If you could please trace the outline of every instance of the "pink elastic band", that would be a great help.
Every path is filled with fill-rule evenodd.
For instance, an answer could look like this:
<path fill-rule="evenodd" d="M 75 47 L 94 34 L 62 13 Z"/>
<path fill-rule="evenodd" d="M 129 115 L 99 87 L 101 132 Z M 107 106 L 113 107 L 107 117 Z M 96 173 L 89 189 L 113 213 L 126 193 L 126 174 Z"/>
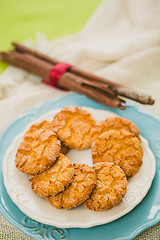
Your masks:
<path fill-rule="evenodd" d="M 54 65 L 49 74 L 50 82 L 48 82 L 44 80 L 42 82 L 50 86 L 57 88 L 59 88 L 58 83 L 59 79 L 63 73 L 65 73 L 71 66 L 70 64 L 66 64 L 66 63 L 61 62 L 59 63 L 55 65 Z"/>

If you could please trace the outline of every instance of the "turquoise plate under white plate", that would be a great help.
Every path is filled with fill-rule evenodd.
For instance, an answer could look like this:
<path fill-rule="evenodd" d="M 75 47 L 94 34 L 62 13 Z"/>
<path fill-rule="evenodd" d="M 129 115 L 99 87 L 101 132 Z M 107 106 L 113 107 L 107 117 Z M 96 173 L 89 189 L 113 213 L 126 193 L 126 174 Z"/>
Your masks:
<path fill-rule="evenodd" d="M 91 240 L 125 240 L 132 239 L 146 229 L 152 226 L 160 221 L 160 146 L 160 121 L 148 113 L 139 110 L 135 105 L 130 103 L 126 104 L 127 110 L 123 111 L 116 109 L 112 110 L 89 99 L 84 96 L 78 94 L 74 94 L 55 100 L 47 102 L 32 109 L 9 125 L 1 135 L 0 142 L 0 212 L 10 223 L 34 239 L 51 239 L 59 240 L 57 239 L 80 240 L 84 239 Z M 42 115 L 52 110 L 62 108 L 70 105 L 84 106 L 99 109 L 109 110 L 123 117 L 125 117 L 133 121 L 138 127 L 142 136 L 146 138 L 149 142 L 150 147 L 156 158 L 156 174 L 150 189 L 143 201 L 130 212 L 124 216 L 112 222 L 99 226 L 86 229 L 81 228 L 63 229 L 48 225 L 43 224 L 31 219 L 21 212 L 17 206 L 12 201 L 7 193 L 3 183 L 2 168 L 2 162 L 6 151 L 15 137 L 23 131 L 27 124 L 33 122 Z"/>

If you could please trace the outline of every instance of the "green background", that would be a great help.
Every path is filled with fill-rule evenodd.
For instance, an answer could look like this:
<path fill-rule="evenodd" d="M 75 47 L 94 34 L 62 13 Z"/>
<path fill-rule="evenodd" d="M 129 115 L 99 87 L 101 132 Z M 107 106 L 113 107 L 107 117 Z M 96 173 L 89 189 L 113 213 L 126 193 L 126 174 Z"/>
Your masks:
<path fill-rule="evenodd" d="M 75 33 L 81 30 L 98 5 L 103 1 L 101 0 L 0 0 L 0 51 L 10 49 L 10 43 L 13 41 L 21 42 L 29 38 L 35 39 L 35 33 L 38 31 L 45 33 L 49 40 Z M 0 73 L 7 65 L 3 63 L 0 63 Z"/>

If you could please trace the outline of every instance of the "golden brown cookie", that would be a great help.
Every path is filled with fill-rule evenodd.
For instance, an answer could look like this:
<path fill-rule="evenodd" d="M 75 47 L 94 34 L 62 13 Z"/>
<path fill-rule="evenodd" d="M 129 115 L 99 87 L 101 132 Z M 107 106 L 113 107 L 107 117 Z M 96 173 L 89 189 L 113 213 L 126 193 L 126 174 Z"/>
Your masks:
<path fill-rule="evenodd" d="M 94 142 L 97 138 L 99 136 L 103 133 L 110 130 L 118 130 L 123 129 L 128 131 L 134 134 L 134 136 L 138 137 L 139 139 L 139 130 L 135 124 L 129 120 L 125 118 L 119 117 L 116 117 L 112 118 L 106 118 L 105 120 L 98 123 L 95 126 L 91 131 L 91 135 Z"/>
<path fill-rule="evenodd" d="M 47 129 L 53 131 L 53 129 L 52 122 L 50 122 L 46 120 L 43 121 L 39 123 L 35 123 L 37 124 L 32 125 L 29 131 L 31 132 L 32 130 L 32 132 L 39 129 Z M 60 153 L 65 154 L 67 154 L 68 153 L 70 149 L 66 146 L 63 144 L 61 144 L 61 148 Z"/>
<path fill-rule="evenodd" d="M 87 199 L 90 195 L 93 189 L 96 185 L 96 176 L 95 172 L 92 167 L 87 166 L 89 165 L 83 164 L 74 164 L 75 172 L 74 178 L 73 180 L 67 189 L 64 190 L 64 192 L 60 193 L 57 195 L 53 197 L 52 196 L 48 198 L 49 202 L 55 207 L 59 209 L 61 208 L 68 209 L 75 207 L 79 205 Z"/>
<path fill-rule="evenodd" d="M 64 190 L 71 182 L 74 176 L 74 168 L 72 164 L 68 158 L 62 154 L 60 154 L 55 164 L 50 168 L 46 171 L 41 174 L 35 176 L 31 176 L 29 179 L 32 190 L 38 195 L 42 197 L 48 197 L 51 195 L 53 196 Z"/>
<path fill-rule="evenodd" d="M 59 154 L 61 146 L 60 142 L 57 138 L 57 136 L 55 132 L 54 132 L 50 129 L 44 128 L 44 123 L 39 123 L 31 126 L 31 128 L 25 133 L 23 141 L 22 141 L 17 150 L 15 161 L 16 167 L 21 171 L 27 174 L 32 175 L 39 174 L 48 169 L 54 164 Z"/>
<path fill-rule="evenodd" d="M 134 136 L 134 134 L 125 130 L 121 129 L 123 130 L 112 130 L 105 132 L 99 136 L 95 142 L 93 142 L 92 147 L 92 157 L 93 163 L 102 162 L 113 162 L 121 167 L 125 173 L 127 177 L 135 175 L 138 171 L 142 164 L 143 152 L 143 150 L 140 142 L 138 138 Z"/>
<path fill-rule="evenodd" d="M 122 169 L 118 166 L 113 163 L 109 163 L 103 162 L 102 163 L 98 163 L 93 166 L 94 170 L 95 170 L 97 179 L 97 183 L 96 188 L 94 188 L 90 198 L 85 201 L 84 204 L 88 209 L 96 211 L 102 211 L 107 210 L 117 205 L 122 199 L 126 193 L 127 189 L 127 180 L 125 175 Z"/>
<path fill-rule="evenodd" d="M 52 122 L 53 129 L 57 134 L 58 138 L 61 140 L 64 145 L 70 148 L 78 149 L 78 150 L 90 148 L 91 144 L 91 141 L 90 132 L 92 128 L 95 124 L 95 121 L 89 113 L 82 109 L 77 107 L 68 107 L 63 109 L 57 114 L 55 116 Z"/>
<path fill-rule="evenodd" d="M 37 131 L 38 130 L 43 129 L 52 130 L 53 132 L 51 122 L 47 121 L 48 120 L 44 120 L 42 121 L 31 125 L 30 129 L 26 132 L 26 134 Z"/>

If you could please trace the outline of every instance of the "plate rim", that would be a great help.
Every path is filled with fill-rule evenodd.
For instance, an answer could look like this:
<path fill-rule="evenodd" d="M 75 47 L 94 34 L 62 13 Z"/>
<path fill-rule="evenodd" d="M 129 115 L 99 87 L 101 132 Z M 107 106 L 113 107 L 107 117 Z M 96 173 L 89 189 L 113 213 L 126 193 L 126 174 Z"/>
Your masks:
<path fill-rule="evenodd" d="M 0 135 L 0 139 L 2 138 L 11 126 L 15 124 L 15 122 L 26 115 L 27 115 L 38 108 L 41 107 L 46 104 L 56 103 L 61 100 L 66 98 L 77 97 L 82 97 L 88 99 L 88 98 L 80 94 L 69 94 L 69 95 L 61 97 L 56 98 L 52 100 L 41 103 L 28 110 L 23 114 L 21 114 L 14 120 L 2 131 Z M 150 220 L 142 225 L 138 228 L 134 230 L 131 234 L 125 237 L 116 238 L 115 240 L 121 240 L 123 239 L 128 240 L 134 237 L 135 237 L 143 231 L 152 226 L 156 224 L 160 221 L 160 210 L 159 210 L 154 218 L 155 219 Z M 18 228 L 18 229 L 22 231 L 29 236 L 35 239 L 39 239 L 36 235 L 29 232 L 24 229 L 23 226 L 13 219 L 9 214 L 3 207 L 1 203 L 1 198 L 0 201 L 0 211 L 3 216 L 14 226 Z M 154 119 L 160 123 L 160 118 L 154 115 L 154 114 L 142 109 L 134 103 L 130 102 L 124 104 L 129 107 L 133 107 L 134 109 L 140 113 L 144 114 Z"/>
<path fill-rule="evenodd" d="M 155 175 L 156 169 L 156 161 L 154 155 L 149 146 L 148 140 L 145 138 L 141 136 L 146 151 L 148 155 L 153 168 L 152 170 L 149 178 L 151 179 L 149 183 L 143 192 L 143 196 L 137 199 L 135 199 L 134 203 L 131 209 L 130 210 L 130 206 L 129 206 L 121 212 L 116 214 L 116 216 L 111 218 L 111 220 L 108 219 L 107 221 L 104 219 L 100 221 L 95 220 L 91 222 L 87 223 L 73 223 L 73 221 L 72 221 L 65 223 L 57 223 L 56 220 L 52 219 L 48 220 L 47 218 L 42 218 L 38 219 L 39 217 L 32 211 L 31 211 L 26 207 L 24 207 L 22 203 L 14 196 L 10 195 L 10 184 L 11 183 L 7 182 L 8 178 L 7 169 L 6 167 L 8 156 L 12 151 L 15 144 L 17 145 L 17 141 L 21 139 L 23 136 L 26 130 L 29 128 L 30 124 L 33 124 L 37 122 L 41 121 L 41 119 L 45 119 L 45 116 L 49 114 L 49 115 L 54 114 L 61 109 L 56 109 L 48 112 L 42 115 L 36 119 L 36 120 L 31 123 L 27 124 L 24 130 L 14 138 L 5 153 L 2 165 L 2 170 L 4 185 L 7 191 L 7 192 L 11 199 L 22 212 L 29 217 L 35 220 L 41 222 L 39 223 L 55 226 L 61 228 L 90 228 L 96 226 L 102 225 L 117 220 L 122 217 L 124 216 L 131 211 L 141 202 L 148 192 L 152 184 Z M 89 109 L 99 111 L 101 111 L 105 112 L 105 110 L 96 109 L 82 106 L 80 107 L 89 111 Z"/>

